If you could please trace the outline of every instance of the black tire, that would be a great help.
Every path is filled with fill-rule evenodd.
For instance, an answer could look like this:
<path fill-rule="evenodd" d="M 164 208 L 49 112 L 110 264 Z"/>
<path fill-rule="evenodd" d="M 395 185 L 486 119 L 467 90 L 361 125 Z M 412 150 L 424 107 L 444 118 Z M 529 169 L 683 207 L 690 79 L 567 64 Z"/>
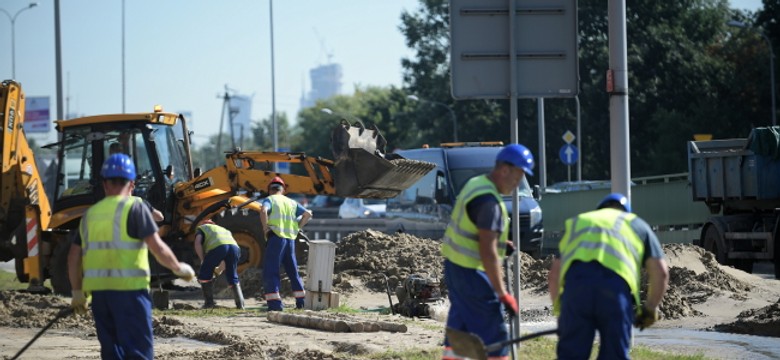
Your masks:
<path fill-rule="evenodd" d="M 733 263 L 735 268 L 745 272 L 748 273 L 752 273 L 753 271 L 754 260 L 752 259 L 737 259 L 733 261 Z"/>
<path fill-rule="evenodd" d="M 729 263 L 725 249 L 719 249 L 718 244 L 718 239 L 723 238 L 719 230 L 713 225 L 708 225 L 704 231 L 704 234 L 702 238 L 702 242 L 704 249 L 714 254 L 716 259 L 720 264 L 727 265 L 733 265 Z"/>
<path fill-rule="evenodd" d="M 70 248 L 70 241 L 63 237 L 57 239 L 56 245 L 50 261 L 49 272 L 50 270 L 51 285 L 55 294 L 66 296 L 71 296 L 71 285 L 69 281 L 67 264 L 68 260 L 68 255 Z"/>
<path fill-rule="evenodd" d="M 263 257 L 266 245 L 266 240 L 262 233 L 259 217 L 257 213 L 249 211 L 246 215 L 241 211 L 237 211 L 234 215 L 230 211 L 226 211 L 223 217 L 214 217 L 215 223 L 231 231 L 239 246 L 241 254 L 238 265 L 238 274 L 251 267 L 258 268 L 262 266 Z"/>

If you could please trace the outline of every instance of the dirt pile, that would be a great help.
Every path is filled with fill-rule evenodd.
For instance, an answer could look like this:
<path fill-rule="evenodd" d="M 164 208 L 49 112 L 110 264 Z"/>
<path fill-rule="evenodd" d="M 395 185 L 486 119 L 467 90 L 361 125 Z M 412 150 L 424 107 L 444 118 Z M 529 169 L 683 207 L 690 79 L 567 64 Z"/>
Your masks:
<path fill-rule="evenodd" d="M 750 285 L 738 279 L 724 271 L 723 266 L 717 263 L 714 255 L 697 246 L 684 244 L 669 244 L 662 246 L 669 266 L 669 288 L 660 306 L 660 312 L 665 319 L 676 319 L 691 316 L 701 316 L 701 312 L 694 309 L 692 305 L 705 303 L 710 297 L 718 295 L 728 296 L 737 299 L 743 299 L 751 289 Z M 646 290 L 646 276 L 643 281 Z M 647 294 L 643 291 L 642 298 Z"/>
<path fill-rule="evenodd" d="M 365 286 L 373 291 L 384 292 L 386 288 L 385 279 L 382 274 L 387 276 L 390 289 L 395 289 L 409 274 L 421 274 L 425 273 L 434 278 L 442 279 L 443 274 L 442 263 L 443 259 L 439 253 L 440 242 L 402 233 L 390 235 L 369 229 L 369 230 L 353 233 L 341 239 L 336 249 L 336 256 L 334 270 L 335 277 L 334 282 L 337 289 L 342 292 L 349 292 L 353 285 L 349 281 L 352 277 L 360 279 Z"/>
<path fill-rule="evenodd" d="M 547 292 L 547 278 L 552 262 L 552 255 L 544 259 L 535 259 L 526 253 L 520 251 L 520 284 L 522 289 L 535 289 L 536 292 L 543 293 Z"/>
<path fill-rule="evenodd" d="M 718 331 L 765 336 L 780 337 L 780 299 L 775 303 L 759 309 L 753 309 L 744 311 L 739 314 L 736 321 L 731 323 L 717 325 L 713 328 Z"/>
<path fill-rule="evenodd" d="M 6 327 L 27 328 L 42 328 L 53 319 L 54 319 L 61 310 L 66 309 L 69 305 L 69 299 L 65 299 L 57 296 L 32 294 L 19 291 L 0 291 L 0 326 Z M 53 324 L 52 328 L 67 329 L 74 329 L 86 331 L 93 331 L 94 328 L 91 313 L 84 316 L 68 316 L 64 317 Z"/>

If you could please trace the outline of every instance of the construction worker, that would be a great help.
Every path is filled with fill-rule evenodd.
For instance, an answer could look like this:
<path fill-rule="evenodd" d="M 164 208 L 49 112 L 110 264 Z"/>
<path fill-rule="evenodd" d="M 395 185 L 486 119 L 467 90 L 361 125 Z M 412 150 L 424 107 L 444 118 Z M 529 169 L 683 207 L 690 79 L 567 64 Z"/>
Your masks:
<path fill-rule="evenodd" d="M 502 194 L 511 194 L 518 186 L 526 175 L 533 175 L 534 159 L 530 151 L 524 145 L 512 144 L 500 150 L 495 159 L 495 164 L 490 173 L 473 177 L 466 183 L 458 196 L 445 232 L 441 250 L 444 259 L 444 275 L 451 305 L 447 321 L 447 328 L 475 334 L 486 344 L 497 343 L 508 339 L 509 335 L 502 308 L 512 316 L 518 313 L 517 301 L 507 290 L 504 284 L 501 264 L 508 248 L 509 216 Z M 443 359 L 463 359 L 452 351 L 449 340 L 445 338 Z M 488 359 L 508 359 L 508 346 L 488 354 Z"/>
<path fill-rule="evenodd" d="M 150 281 L 150 268 L 148 258 L 149 249 L 158 262 L 186 281 L 192 280 L 195 274 L 191 266 L 178 261 L 171 249 L 163 242 L 157 233 L 158 228 L 148 208 L 141 199 L 130 195 L 136 173 L 132 160 L 126 154 L 114 154 L 107 158 L 100 171 L 106 196 L 87 210 L 75 235 L 68 254 L 69 279 L 72 287 L 72 307 L 77 314 L 85 314 L 87 310 L 87 295 L 92 294 L 92 310 L 103 359 L 119 359 L 126 358 L 153 359 L 152 303 L 149 291 Z"/>
<path fill-rule="evenodd" d="M 230 231 L 216 224 L 210 219 L 204 219 L 196 231 L 195 242 L 195 251 L 201 262 L 198 280 L 201 285 L 205 299 L 204 308 L 212 308 L 216 306 L 214 299 L 213 277 L 222 273 L 221 264 L 224 263 L 225 277 L 227 282 L 233 293 L 236 308 L 244 310 L 244 300 L 238 277 L 237 267 L 240 256 L 240 250 Z"/>
<path fill-rule="evenodd" d="M 560 258 L 554 259 L 548 276 L 549 290 L 554 306 L 554 314 L 559 315 L 557 355 L 559 359 L 587 359 L 590 355 L 596 330 L 600 337 L 599 359 L 628 359 L 631 341 L 632 324 L 641 329 L 651 326 L 658 318 L 657 311 L 668 285 L 668 270 L 659 241 L 648 224 L 632 212 L 626 196 L 612 192 L 597 205 L 597 210 L 581 214 L 565 221 L 565 233 L 559 244 Z M 639 303 L 641 271 L 643 266 L 647 270 L 648 282 L 647 298 L 644 304 Z"/>
<path fill-rule="evenodd" d="M 296 309 L 303 309 L 305 294 L 302 281 L 298 273 L 295 246 L 295 241 L 299 231 L 311 218 L 312 213 L 297 202 L 285 196 L 286 183 L 279 177 L 273 177 L 268 186 L 268 196 L 262 201 L 260 211 L 261 224 L 267 241 L 267 247 L 264 255 L 263 272 L 264 295 L 269 311 L 282 311 L 283 307 L 279 291 L 280 287 L 280 266 L 283 265 L 290 280 L 293 293 L 296 299 Z"/>

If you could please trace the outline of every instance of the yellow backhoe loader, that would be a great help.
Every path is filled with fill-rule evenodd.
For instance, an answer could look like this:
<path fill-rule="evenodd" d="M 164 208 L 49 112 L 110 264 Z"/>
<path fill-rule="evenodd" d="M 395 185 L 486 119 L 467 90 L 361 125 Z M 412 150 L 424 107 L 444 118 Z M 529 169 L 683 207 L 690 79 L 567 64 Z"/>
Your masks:
<path fill-rule="evenodd" d="M 99 175 L 100 164 L 113 152 L 121 151 L 133 158 L 137 173 L 134 195 L 144 198 L 165 215 L 160 225 L 160 234 L 181 260 L 194 264 L 196 259 L 192 244 L 196 224 L 202 218 L 211 217 L 219 224 L 231 230 L 241 249 L 240 271 L 261 265 L 265 241 L 259 223 L 259 199 L 267 195 L 265 186 L 275 176 L 282 177 L 288 185 L 288 193 L 331 194 L 344 197 L 389 198 L 410 186 L 434 167 L 432 163 L 410 160 L 391 154 L 384 154 L 385 141 L 377 129 L 343 122 L 334 128 L 331 135 L 334 160 L 308 156 L 302 153 L 233 151 L 225 154 L 225 164 L 205 171 L 192 167 L 190 135 L 185 118 L 179 114 L 162 112 L 159 108 L 149 113 L 102 115 L 55 121 L 60 141 L 46 146 L 57 150 L 57 168 L 51 200 L 44 190 L 42 179 L 23 130 L 24 114 L 24 95 L 19 83 L 7 79 L 0 86 L 0 122 L 3 127 L 2 146 L 2 174 L 0 188 L 0 261 L 16 260 L 17 277 L 24 282 L 30 282 L 30 291 L 47 291 L 42 284 L 48 278 L 55 292 L 67 294 L 71 291 L 66 269 L 66 256 L 71 234 L 88 208 L 104 196 Z M 274 163 L 286 163 L 303 168 L 304 176 L 274 172 Z M 161 274 L 166 270 L 152 259 L 152 274 Z"/>

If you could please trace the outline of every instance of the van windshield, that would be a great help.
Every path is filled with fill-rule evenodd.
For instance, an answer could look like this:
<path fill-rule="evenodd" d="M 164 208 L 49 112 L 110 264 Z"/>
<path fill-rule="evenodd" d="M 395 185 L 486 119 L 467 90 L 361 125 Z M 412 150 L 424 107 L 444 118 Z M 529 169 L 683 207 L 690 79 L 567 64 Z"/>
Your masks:
<path fill-rule="evenodd" d="M 487 168 L 451 169 L 451 174 L 454 184 L 455 193 L 459 194 L 466 182 L 471 178 L 475 176 L 489 173 L 492 169 L 492 166 Z M 519 196 L 524 197 L 532 197 L 532 191 L 526 178 L 524 177 L 518 187 Z"/>

